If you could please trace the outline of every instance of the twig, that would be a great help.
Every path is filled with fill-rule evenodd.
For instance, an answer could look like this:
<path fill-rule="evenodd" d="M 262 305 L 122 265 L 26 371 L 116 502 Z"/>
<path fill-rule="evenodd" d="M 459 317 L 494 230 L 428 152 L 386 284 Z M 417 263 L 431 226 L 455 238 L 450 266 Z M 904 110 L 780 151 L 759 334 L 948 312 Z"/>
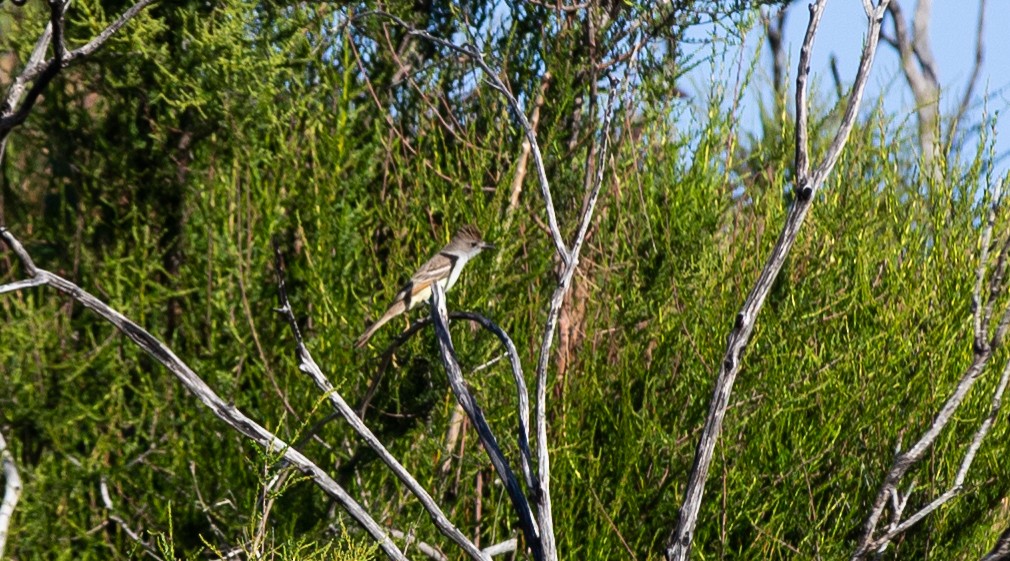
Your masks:
<path fill-rule="evenodd" d="M 390 535 L 397 539 L 403 540 L 407 543 L 405 549 L 410 546 L 416 546 L 421 553 L 436 561 L 448 561 L 448 557 L 436 547 L 421 541 L 417 540 L 412 532 L 406 533 L 400 530 L 392 528 L 388 528 Z M 510 539 L 483 549 L 482 553 L 489 559 L 495 556 L 515 551 L 517 545 L 517 541 L 514 537 Z"/>
<path fill-rule="evenodd" d="M 810 9 L 810 19 L 800 53 L 796 87 L 796 143 L 795 166 L 796 170 L 795 197 L 779 237 L 758 279 L 735 319 L 713 392 L 703 432 L 699 440 L 692 469 L 686 489 L 677 525 L 669 536 L 666 556 L 671 561 L 683 561 L 688 559 L 706 482 L 716 444 L 719 438 L 735 380 L 740 370 L 744 351 L 752 333 L 758 314 L 794 243 L 805 218 L 813 203 L 814 195 L 835 165 L 854 125 L 877 47 L 881 23 L 889 0 L 881 0 L 875 8 L 869 0 L 864 0 L 868 31 L 864 44 L 856 77 L 840 126 L 821 163 L 811 171 L 809 162 L 807 86 L 812 46 L 826 1 L 818 0 Z"/>
<path fill-rule="evenodd" d="M 19 259 L 30 277 L 43 279 L 39 284 L 53 287 L 102 317 L 178 378 L 188 390 L 216 416 L 241 434 L 251 439 L 271 453 L 279 454 L 288 462 L 312 479 L 314 483 L 334 499 L 376 540 L 387 556 L 398 561 L 406 559 L 381 526 L 327 473 L 303 454 L 250 418 L 216 394 L 192 369 L 159 340 L 137 324 L 72 282 L 48 271 L 37 268 L 19 240 L 7 229 L 0 227 L 0 237 Z M 0 294 L 7 291 L 0 285 Z"/>
<path fill-rule="evenodd" d="M 113 522 L 118 525 L 129 538 L 140 546 L 146 554 L 159 561 L 165 561 L 153 547 L 142 538 L 140 534 L 132 529 L 123 518 L 114 513 L 115 509 L 109 493 L 106 477 L 103 475 L 100 479 L 100 495 L 102 499 L 104 507 L 109 511 L 108 516 L 108 520 Z"/>
<path fill-rule="evenodd" d="M 593 487 L 590 485 L 589 490 L 594 499 L 595 504 L 604 517 L 613 532 L 617 537 L 628 554 L 631 561 L 637 561 L 637 558 L 634 552 L 607 511 Z"/>
<path fill-rule="evenodd" d="M 957 110 L 949 128 L 944 144 L 945 148 L 949 148 L 954 140 L 961 122 L 969 107 L 981 73 L 981 68 L 984 61 L 985 48 L 984 41 L 984 29 L 987 0 L 979 0 L 979 12 L 976 29 L 976 47 L 973 68 Z"/>
<path fill-rule="evenodd" d="M 413 532 L 405 532 L 392 528 L 386 528 L 394 538 L 405 541 L 404 549 L 408 549 L 412 546 L 417 547 L 418 551 L 435 561 L 448 561 L 448 557 L 436 547 L 421 541 L 417 540 Z"/>
<path fill-rule="evenodd" d="M 456 359 L 448 327 L 448 315 L 446 310 L 444 289 L 436 283 L 432 285 L 432 297 L 431 316 L 433 320 L 443 363 L 452 390 L 457 400 L 466 412 L 477 433 L 480 440 L 508 494 L 519 520 L 519 525 L 526 538 L 527 546 L 531 549 L 533 560 L 540 561 L 544 559 L 544 545 L 536 524 L 534 523 L 530 505 L 520 486 L 484 416 L 483 412 L 467 388 L 459 365 Z"/>
<path fill-rule="evenodd" d="M 533 126 L 519 103 L 497 72 L 493 70 L 483 57 L 483 53 L 470 44 L 457 45 L 451 41 L 436 36 L 423 30 L 416 29 L 397 16 L 382 11 L 373 11 L 357 16 L 362 17 L 373 15 L 389 19 L 404 29 L 408 35 L 419 37 L 465 56 L 476 64 L 484 73 L 489 85 L 505 97 L 510 108 L 522 127 L 531 148 L 545 206 L 551 237 L 559 256 L 566 265 L 570 263 L 571 257 L 559 228 L 546 170 Z"/>
<path fill-rule="evenodd" d="M 69 3 L 61 0 L 50 0 L 51 14 L 50 23 L 38 41 L 29 63 L 15 80 L 9 91 L 5 105 L 0 112 L 0 142 L 5 144 L 7 136 L 11 130 L 25 120 L 36 102 L 49 83 L 62 69 L 82 60 L 97 51 L 109 38 L 142 10 L 156 0 L 139 0 L 85 45 L 72 51 L 66 52 L 62 34 L 65 9 Z M 51 34 L 55 56 L 44 62 L 40 61 L 50 40 Z M 33 84 L 25 95 L 24 90 L 29 82 Z"/>
<path fill-rule="evenodd" d="M 517 538 L 510 538 L 510 539 L 488 547 L 482 550 L 487 556 L 491 557 L 515 551 L 517 547 Z"/>
<path fill-rule="evenodd" d="M 0 503 L 0 559 L 3 558 L 10 523 L 15 509 L 23 488 L 17 467 L 12 456 L 2 433 L 0 433 L 0 459 L 5 481 L 4 497 Z"/>
<path fill-rule="evenodd" d="M 462 533 L 448 518 L 431 496 L 402 464 L 386 449 L 375 435 L 364 423 L 325 376 L 305 345 L 287 296 L 284 268 L 278 241 L 274 239 L 275 268 L 278 291 L 279 308 L 277 310 L 289 323 L 296 342 L 296 350 L 299 360 L 299 369 L 310 377 L 330 401 L 334 408 L 387 466 L 393 473 L 418 499 L 439 531 L 455 543 L 473 559 L 483 561 L 484 558 L 479 548 Z"/>

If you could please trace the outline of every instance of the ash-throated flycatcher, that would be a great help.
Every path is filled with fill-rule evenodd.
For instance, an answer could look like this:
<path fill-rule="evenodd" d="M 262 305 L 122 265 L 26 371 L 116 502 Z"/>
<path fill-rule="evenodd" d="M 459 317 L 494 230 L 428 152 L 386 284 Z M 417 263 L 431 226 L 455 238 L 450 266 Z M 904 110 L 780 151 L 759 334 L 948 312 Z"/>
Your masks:
<path fill-rule="evenodd" d="M 420 268 L 397 294 L 388 310 L 359 337 L 355 343 L 355 348 L 361 348 L 380 327 L 398 315 L 429 299 L 432 291 L 431 287 L 432 283 L 437 283 L 447 291 L 455 284 L 465 264 L 484 249 L 495 248 L 492 244 L 484 242 L 479 231 L 473 225 L 465 225 L 460 228 L 447 245 Z"/>

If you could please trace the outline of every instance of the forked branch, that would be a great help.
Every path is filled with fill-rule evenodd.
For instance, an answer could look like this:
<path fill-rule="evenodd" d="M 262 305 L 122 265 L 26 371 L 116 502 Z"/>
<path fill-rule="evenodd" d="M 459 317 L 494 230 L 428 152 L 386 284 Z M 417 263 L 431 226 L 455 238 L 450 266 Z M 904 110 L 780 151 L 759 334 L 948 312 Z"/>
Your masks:
<path fill-rule="evenodd" d="M 825 5 L 825 0 L 819 0 L 810 6 L 810 19 L 800 53 L 796 87 L 796 142 L 794 199 L 779 237 L 756 282 L 736 317 L 720 367 L 704 428 L 699 441 L 677 524 L 668 539 L 667 558 L 671 561 L 685 561 L 689 556 L 709 469 L 744 353 L 751 336 L 758 314 L 792 247 L 818 190 L 836 163 L 854 125 L 877 48 L 881 24 L 889 0 L 881 0 L 875 7 L 870 0 L 863 1 L 867 21 L 867 32 L 854 84 L 848 97 L 842 121 L 822 161 L 811 172 L 808 141 L 808 83 L 812 47 Z"/>
<path fill-rule="evenodd" d="M 976 381 L 982 376 L 995 350 L 1000 347 L 1010 326 L 1010 305 L 1006 305 L 997 323 L 993 326 L 996 301 L 1005 294 L 1007 287 L 1007 268 L 1010 263 L 1010 231 L 1004 233 L 1000 251 L 995 255 L 987 285 L 985 281 L 989 267 L 992 232 L 1003 201 L 1002 186 L 997 186 L 991 195 L 992 199 L 986 222 L 980 234 L 980 255 L 972 298 L 973 318 L 973 360 L 933 420 L 930 426 L 912 446 L 903 452 L 899 450 L 877 494 L 852 557 L 856 561 L 884 551 L 893 539 L 960 494 L 969 470 L 1001 407 L 1003 395 L 1010 379 L 1010 361 L 1006 364 L 993 391 L 989 413 L 976 430 L 965 452 L 953 482 L 946 490 L 921 509 L 905 518 L 903 508 L 892 508 L 890 524 L 878 535 L 878 529 L 888 504 L 906 504 L 913 488 L 903 492 L 899 488 L 905 475 L 922 460 L 943 431 L 950 423 Z"/>
<path fill-rule="evenodd" d="M 25 121 L 39 98 L 51 81 L 58 75 L 61 70 L 86 58 L 98 50 L 121 28 L 155 0 L 139 0 L 82 47 L 69 51 L 65 50 L 65 38 L 63 34 L 66 9 L 70 4 L 70 0 L 49 0 L 50 12 L 49 22 L 37 41 L 32 53 L 19 75 L 14 79 L 9 88 L 4 102 L 0 109 L 0 160 L 2 160 L 7 139 L 12 129 Z M 54 55 L 50 59 L 44 59 L 51 42 Z"/>
<path fill-rule="evenodd" d="M 433 321 L 443 364 L 446 370 L 451 388 L 458 402 L 463 408 L 478 434 L 480 440 L 506 490 L 515 512 L 519 519 L 519 524 L 535 561 L 541 561 L 545 558 L 544 543 L 533 517 L 530 504 L 502 451 L 480 407 L 472 394 L 466 386 L 459 363 L 456 359 L 449 331 L 444 289 L 435 282 L 432 286 L 432 296 L 431 317 Z"/>

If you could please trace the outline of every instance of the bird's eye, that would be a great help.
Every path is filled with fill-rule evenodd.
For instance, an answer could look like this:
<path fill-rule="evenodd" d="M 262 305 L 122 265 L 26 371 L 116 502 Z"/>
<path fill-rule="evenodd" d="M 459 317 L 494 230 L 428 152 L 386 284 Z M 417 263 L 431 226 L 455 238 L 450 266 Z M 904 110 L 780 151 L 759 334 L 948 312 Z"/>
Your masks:
<path fill-rule="evenodd" d="M 475 247 L 479 244 L 476 242 L 471 242 L 471 246 L 474 247 Z"/>

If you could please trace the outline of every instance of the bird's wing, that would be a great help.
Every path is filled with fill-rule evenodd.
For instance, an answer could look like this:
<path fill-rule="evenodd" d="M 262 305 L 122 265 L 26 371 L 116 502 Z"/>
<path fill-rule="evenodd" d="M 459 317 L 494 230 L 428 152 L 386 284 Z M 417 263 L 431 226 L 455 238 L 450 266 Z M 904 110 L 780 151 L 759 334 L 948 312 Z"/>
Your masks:
<path fill-rule="evenodd" d="M 440 252 L 433 257 L 418 269 L 410 281 L 412 288 L 411 295 L 416 294 L 428 288 L 432 283 L 445 280 L 449 277 L 456 260 L 455 256 L 442 252 Z"/>

